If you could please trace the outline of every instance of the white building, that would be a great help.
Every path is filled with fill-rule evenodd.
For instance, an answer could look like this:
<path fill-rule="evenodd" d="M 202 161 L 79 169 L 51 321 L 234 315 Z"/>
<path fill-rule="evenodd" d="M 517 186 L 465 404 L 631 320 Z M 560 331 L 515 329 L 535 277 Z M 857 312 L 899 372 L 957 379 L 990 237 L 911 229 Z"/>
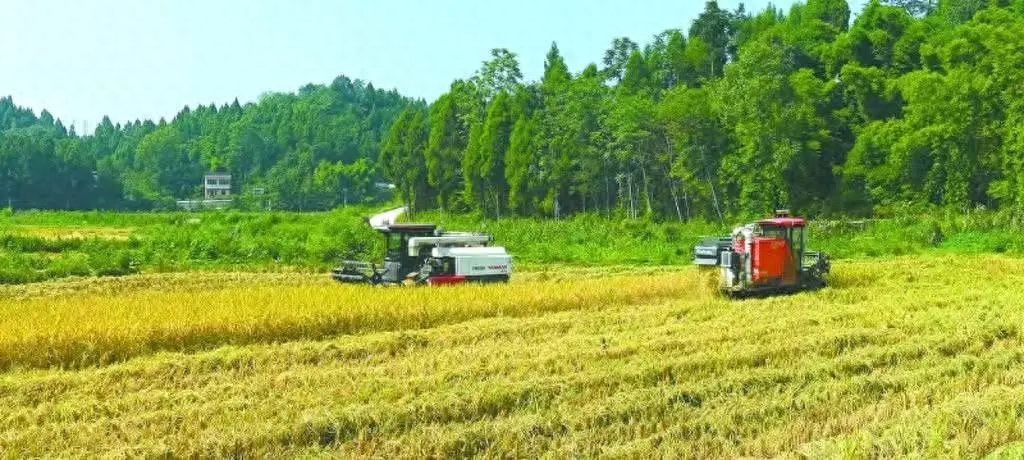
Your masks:
<path fill-rule="evenodd" d="M 216 174 L 212 173 L 204 176 L 204 196 L 206 200 L 226 200 L 230 199 L 231 193 L 231 174 Z"/>

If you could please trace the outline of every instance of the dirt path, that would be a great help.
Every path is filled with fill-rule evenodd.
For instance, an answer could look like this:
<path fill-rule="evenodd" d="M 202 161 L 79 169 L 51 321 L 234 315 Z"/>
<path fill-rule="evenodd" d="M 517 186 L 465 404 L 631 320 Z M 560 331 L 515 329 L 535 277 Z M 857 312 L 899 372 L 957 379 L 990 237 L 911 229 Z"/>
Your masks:
<path fill-rule="evenodd" d="M 396 222 L 399 216 L 406 212 L 406 207 L 400 207 L 377 214 L 369 218 L 369 223 L 372 228 L 382 228 Z"/>

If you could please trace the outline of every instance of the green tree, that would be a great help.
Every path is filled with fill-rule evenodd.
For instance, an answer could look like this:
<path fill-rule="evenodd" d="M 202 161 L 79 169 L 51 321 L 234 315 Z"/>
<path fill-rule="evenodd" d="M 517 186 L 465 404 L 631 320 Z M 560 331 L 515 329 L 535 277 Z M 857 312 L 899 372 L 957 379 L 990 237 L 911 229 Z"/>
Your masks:
<path fill-rule="evenodd" d="M 730 134 L 720 122 L 718 115 L 714 112 L 707 90 L 702 88 L 691 89 L 680 87 L 669 92 L 658 107 L 658 120 L 665 128 L 672 178 L 679 181 L 682 192 L 682 204 L 675 202 L 677 216 L 690 218 L 696 215 L 711 216 L 724 223 L 724 215 L 728 210 L 723 208 L 720 197 L 719 170 L 722 158 L 728 151 L 730 144 Z"/>
<path fill-rule="evenodd" d="M 510 144 L 505 159 L 505 178 L 509 188 L 509 194 L 508 201 L 510 209 L 521 214 L 527 214 L 532 213 L 533 196 L 531 178 L 536 172 L 534 134 L 534 120 L 527 117 L 521 117 L 515 122 L 510 140 Z"/>
<path fill-rule="evenodd" d="M 916 16 L 922 16 L 931 13 L 936 9 L 938 2 L 935 0 L 886 0 L 883 3 L 903 8 L 911 15 Z"/>
<path fill-rule="evenodd" d="M 712 77 L 721 76 L 728 58 L 728 53 L 732 37 L 733 18 L 731 13 L 720 8 L 717 1 L 711 0 L 706 2 L 704 11 L 693 22 L 689 30 L 690 39 L 698 38 L 707 46 L 709 67 L 706 73 Z"/>
<path fill-rule="evenodd" d="M 474 82 L 478 85 L 484 98 L 489 101 L 499 93 L 503 91 L 512 93 L 522 82 L 523 77 L 516 54 L 504 48 L 498 48 L 491 51 L 492 58 L 484 63 L 474 78 Z"/>
<path fill-rule="evenodd" d="M 571 185 L 571 169 L 574 140 L 571 131 L 566 128 L 567 112 L 570 102 L 569 89 L 573 79 L 556 45 L 552 44 L 545 62 L 545 72 L 540 84 L 540 89 L 542 100 L 539 116 L 534 127 L 537 136 L 532 145 L 538 152 L 536 156 L 536 174 L 533 178 L 535 194 L 534 201 L 539 203 L 539 208 L 550 215 L 560 216 L 569 198 L 568 196 Z"/>
<path fill-rule="evenodd" d="M 467 202 L 468 207 L 482 212 L 488 203 L 485 193 L 484 179 L 481 174 L 484 153 L 483 152 L 484 147 L 482 139 L 484 127 L 484 122 L 474 122 L 470 128 L 467 146 L 463 156 L 461 165 L 464 184 L 464 198 Z"/>
<path fill-rule="evenodd" d="M 480 135 L 479 146 L 479 160 L 476 166 L 484 193 L 486 208 L 493 205 L 491 209 L 496 217 L 501 217 L 503 206 L 507 201 L 508 190 L 505 181 L 505 158 L 510 144 L 512 131 L 516 119 L 509 94 L 505 92 L 500 92 L 491 103 Z"/>
<path fill-rule="evenodd" d="M 429 184 L 437 191 L 438 203 L 442 210 L 452 210 L 455 202 L 457 192 L 462 188 L 461 179 L 461 162 L 467 143 L 462 133 L 462 121 L 456 106 L 454 97 L 450 93 L 441 96 L 431 107 L 430 120 L 430 133 L 426 151 L 426 162 Z"/>
<path fill-rule="evenodd" d="M 851 13 L 847 0 L 808 0 L 804 12 L 807 19 L 815 19 L 831 26 L 840 31 L 845 31 L 849 29 Z"/>
<path fill-rule="evenodd" d="M 200 180 L 204 171 L 200 165 L 191 161 L 185 149 L 182 137 L 173 126 L 164 126 L 143 138 L 138 145 L 134 163 L 133 172 L 127 174 L 125 186 L 126 191 L 137 198 L 164 206 L 171 206 L 175 199 L 197 198 L 200 190 Z"/>
<path fill-rule="evenodd" d="M 648 89 L 651 85 L 650 78 L 650 72 L 643 56 L 640 51 L 635 50 L 631 55 L 626 67 L 625 72 L 619 86 L 620 89 L 628 94 L 634 94 Z"/>
<path fill-rule="evenodd" d="M 733 203 L 730 207 L 754 214 L 760 214 L 777 207 L 787 207 L 803 212 L 823 212 L 826 207 L 826 201 L 835 188 L 831 174 L 834 158 L 827 149 L 831 136 L 821 103 L 830 99 L 835 83 L 821 81 L 807 69 L 795 71 L 788 67 L 783 50 L 764 42 L 751 42 L 741 50 L 743 57 L 737 64 L 729 68 L 724 78 L 712 90 L 712 101 L 724 124 L 732 128 L 737 145 L 734 153 L 723 158 L 721 170 L 728 194 Z"/>
<path fill-rule="evenodd" d="M 621 79 L 625 71 L 627 63 L 634 51 L 638 51 L 639 47 L 635 42 L 626 37 L 614 38 L 610 48 L 605 53 L 603 60 L 604 67 L 602 72 L 606 80 L 612 80 L 616 82 Z M 547 60 L 550 62 L 551 55 Z"/>
<path fill-rule="evenodd" d="M 609 130 L 610 146 L 617 161 L 624 167 L 619 178 L 620 191 L 623 185 L 626 189 L 620 192 L 621 199 L 632 218 L 638 218 L 641 213 L 649 215 L 653 212 L 653 199 L 651 195 L 651 181 L 650 172 L 655 138 L 654 107 L 653 101 L 644 95 L 630 93 L 625 91 L 615 96 L 605 122 Z"/>
<path fill-rule="evenodd" d="M 873 66 L 887 68 L 894 64 L 894 51 L 897 44 L 912 22 L 910 15 L 902 8 L 884 5 L 877 0 L 871 0 L 860 15 L 855 20 L 848 35 L 836 44 L 841 54 L 848 55 L 851 60 L 863 66 Z"/>
<path fill-rule="evenodd" d="M 417 106 L 409 106 L 403 111 L 392 125 L 382 147 L 380 160 L 385 177 L 392 181 L 410 212 L 412 214 L 431 205 L 430 201 L 433 197 L 431 188 L 427 180 L 426 154 L 425 150 L 429 135 L 425 110 Z"/>
<path fill-rule="evenodd" d="M 938 0 L 938 4 L 936 8 L 937 13 L 951 25 L 957 25 L 962 24 L 970 20 L 976 13 L 987 6 L 988 0 Z"/>

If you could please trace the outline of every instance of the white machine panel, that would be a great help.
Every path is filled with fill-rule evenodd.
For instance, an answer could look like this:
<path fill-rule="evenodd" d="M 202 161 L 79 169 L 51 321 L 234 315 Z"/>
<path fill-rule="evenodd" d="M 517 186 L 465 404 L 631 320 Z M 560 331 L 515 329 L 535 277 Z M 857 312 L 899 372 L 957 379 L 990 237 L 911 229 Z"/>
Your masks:
<path fill-rule="evenodd" d="M 455 274 L 470 277 L 510 275 L 512 271 L 512 258 L 503 247 L 475 247 L 447 248 L 443 247 L 433 249 L 433 257 L 452 257 L 455 262 Z"/>

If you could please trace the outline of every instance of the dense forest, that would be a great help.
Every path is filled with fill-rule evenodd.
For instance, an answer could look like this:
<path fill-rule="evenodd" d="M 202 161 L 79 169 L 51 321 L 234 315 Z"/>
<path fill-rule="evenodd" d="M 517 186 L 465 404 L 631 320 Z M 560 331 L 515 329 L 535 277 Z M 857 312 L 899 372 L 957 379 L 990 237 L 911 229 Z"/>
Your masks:
<path fill-rule="evenodd" d="M 339 76 L 331 85 L 307 85 L 294 94 L 269 93 L 255 103 L 186 107 L 170 122 L 137 121 L 118 125 L 105 118 L 90 135 L 78 135 L 45 110 L 40 115 L 16 106 L 11 97 L 0 99 L 0 206 L 16 208 L 99 209 L 163 209 L 175 207 L 175 200 L 201 197 L 204 172 L 231 172 L 239 206 L 263 207 L 269 202 L 273 207 L 298 210 L 323 209 L 343 204 L 346 200 L 353 203 L 376 199 L 380 177 L 376 164 L 381 141 L 398 112 L 416 103 L 392 91 L 381 91 L 366 83 Z M 251 196 L 257 186 L 267 193 L 263 196 Z"/>
<path fill-rule="evenodd" d="M 942 0 L 871 1 L 854 19 L 846 0 L 810 0 L 783 11 L 772 7 L 752 15 L 742 8 L 727 12 L 711 0 L 686 31 L 669 29 L 642 46 L 626 38 L 616 38 L 600 63 L 573 73 L 552 44 L 540 82 L 523 82 L 515 54 L 500 49 L 472 78 L 457 81 L 431 107 L 410 106 L 398 117 L 383 145 L 383 170 L 415 209 L 471 210 L 494 217 L 506 214 L 552 216 L 591 212 L 672 219 L 721 219 L 723 215 L 761 214 L 781 206 L 814 215 L 863 215 L 906 204 L 955 208 L 1018 208 L 1024 201 L 1024 1 Z"/>
<path fill-rule="evenodd" d="M 15 208 L 102 208 L 143 209 L 173 206 L 174 199 L 198 196 L 203 171 L 232 172 L 241 206 L 251 187 L 262 187 L 276 209 L 320 209 L 378 199 L 377 181 L 393 182 L 400 197 L 415 210 L 438 209 L 497 217 L 512 215 L 559 217 L 582 212 L 661 219 L 717 219 L 785 207 L 813 215 L 866 215 L 899 206 L 1024 209 L 1024 0 L 873 0 L 857 15 L 844 0 L 809 0 L 782 11 L 774 6 L 759 12 L 723 9 L 712 0 L 686 30 L 666 30 L 642 45 L 626 37 L 615 38 L 601 60 L 582 69 L 570 69 L 553 43 L 539 81 L 524 81 L 516 54 L 497 48 L 476 74 L 453 82 L 449 90 L 430 105 L 342 77 L 329 86 L 308 85 L 295 94 L 268 94 L 253 104 L 186 108 L 170 122 L 103 123 L 87 136 L 68 131 L 45 110 L 40 116 L 0 98 L 0 198 Z"/>

